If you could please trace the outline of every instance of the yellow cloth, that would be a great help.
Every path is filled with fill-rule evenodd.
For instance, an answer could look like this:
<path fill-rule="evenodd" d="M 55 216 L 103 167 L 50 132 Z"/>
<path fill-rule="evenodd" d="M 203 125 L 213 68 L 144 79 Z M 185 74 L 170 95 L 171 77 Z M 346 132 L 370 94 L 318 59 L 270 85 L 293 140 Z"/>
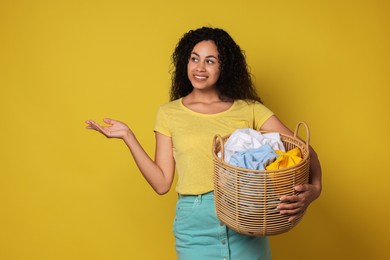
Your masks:
<path fill-rule="evenodd" d="M 275 150 L 276 153 L 280 155 L 275 161 L 267 166 L 266 165 L 266 170 L 275 170 L 292 166 L 298 164 L 302 159 L 302 157 L 300 149 L 296 147 L 296 148 L 290 150 L 286 152 L 283 152 L 279 150 Z"/>
<path fill-rule="evenodd" d="M 215 134 L 219 134 L 223 136 L 230 134 L 239 128 L 252 128 L 258 130 L 262 125 L 273 113 L 263 105 L 257 102 L 248 102 L 241 100 L 236 100 L 232 106 L 227 110 L 223 112 L 215 114 L 204 114 L 195 112 L 185 107 L 182 103 L 182 99 L 179 99 L 163 105 L 157 111 L 154 131 L 156 131 L 172 138 L 174 156 L 176 164 L 176 173 L 178 177 L 177 181 L 176 190 L 179 194 L 190 194 L 194 195 L 206 193 L 213 190 L 213 178 L 214 174 L 212 156 L 212 142 Z"/>

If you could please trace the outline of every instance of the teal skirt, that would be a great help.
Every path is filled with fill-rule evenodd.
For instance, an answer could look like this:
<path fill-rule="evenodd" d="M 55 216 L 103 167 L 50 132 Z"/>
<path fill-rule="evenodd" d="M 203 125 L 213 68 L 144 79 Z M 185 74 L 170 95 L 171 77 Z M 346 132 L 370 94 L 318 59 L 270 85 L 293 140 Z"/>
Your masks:
<path fill-rule="evenodd" d="M 256 237 L 239 234 L 219 221 L 216 215 L 214 203 L 214 193 L 210 192 L 202 195 L 180 195 L 176 207 L 176 214 L 173 227 L 174 231 L 177 255 L 179 260 L 212 260 L 216 259 L 221 260 L 271 260 L 271 254 L 268 237 Z"/>

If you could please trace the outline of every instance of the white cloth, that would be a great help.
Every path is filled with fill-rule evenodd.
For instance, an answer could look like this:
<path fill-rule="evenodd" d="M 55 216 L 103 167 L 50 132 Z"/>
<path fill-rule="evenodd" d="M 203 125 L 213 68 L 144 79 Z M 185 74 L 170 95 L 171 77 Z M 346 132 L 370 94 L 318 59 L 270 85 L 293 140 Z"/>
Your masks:
<path fill-rule="evenodd" d="M 244 215 L 253 215 L 258 216 L 259 212 L 261 213 L 265 210 L 269 213 L 280 214 L 276 207 L 280 202 L 274 191 L 272 190 L 272 186 L 264 190 L 264 183 L 259 183 L 259 181 L 265 182 L 269 182 L 269 177 L 265 176 L 263 180 L 256 178 L 252 180 L 252 178 L 238 179 L 238 184 L 236 178 L 227 178 L 227 183 L 221 183 L 218 185 L 231 188 L 232 186 L 241 194 L 245 195 L 239 200 L 238 205 L 236 199 L 232 196 L 223 196 L 223 199 L 227 201 L 226 203 L 231 204 L 232 208 L 238 207 L 239 211 Z M 263 146 L 268 148 L 270 151 L 275 150 L 280 150 L 285 152 L 285 148 L 281 140 L 279 133 L 275 132 L 263 134 L 250 128 L 242 128 L 233 132 L 224 145 L 224 161 L 230 163 L 232 156 L 245 152 L 251 149 L 257 149 Z M 267 209 L 263 209 L 263 205 L 252 202 L 258 200 L 264 201 L 265 198 L 268 202 L 264 207 Z M 247 178 L 256 173 L 248 172 L 246 176 Z M 241 167 L 246 168 L 243 164 L 238 166 Z M 217 154 L 221 159 L 221 153 Z M 222 177 L 219 181 L 224 180 Z"/>
<path fill-rule="evenodd" d="M 241 128 L 243 129 L 238 129 L 234 132 L 231 135 L 226 142 L 224 146 L 224 158 L 225 162 L 230 162 L 230 157 L 235 153 L 254 148 L 258 148 L 265 144 L 269 144 L 274 150 L 280 150 L 285 152 L 285 148 L 281 140 L 279 133 L 275 132 L 262 134 L 258 131 L 254 130 L 250 128 Z"/>

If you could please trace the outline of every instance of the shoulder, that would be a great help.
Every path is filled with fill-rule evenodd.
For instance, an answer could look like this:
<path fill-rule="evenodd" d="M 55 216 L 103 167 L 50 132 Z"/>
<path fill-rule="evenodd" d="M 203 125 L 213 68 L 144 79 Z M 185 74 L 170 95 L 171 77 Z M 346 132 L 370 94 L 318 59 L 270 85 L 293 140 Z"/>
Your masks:
<path fill-rule="evenodd" d="M 257 101 L 249 100 L 244 100 L 240 99 L 235 101 L 235 105 L 240 108 L 255 109 L 269 109 L 266 106 L 261 103 Z"/>
<path fill-rule="evenodd" d="M 243 115 L 245 114 L 249 116 L 250 114 L 254 119 L 254 121 L 262 123 L 274 114 L 270 109 L 261 103 L 257 101 L 245 100 L 237 100 L 236 102 L 237 112 Z"/>
<path fill-rule="evenodd" d="M 172 117 L 176 117 L 175 118 L 182 114 L 183 110 L 181 102 L 181 99 L 176 99 L 178 100 L 171 101 L 163 104 L 157 109 L 156 116 L 159 117 L 167 118 L 168 119 Z"/>
<path fill-rule="evenodd" d="M 181 101 L 181 99 L 177 99 L 163 104 L 161 105 L 160 105 L 159 109 L 164 109 L 175 108 L 180 107 Z"/>
<path fill-rule="evenodd" d="M 181 101 L 181 99 L 177 99 L 163 104 L 161 106 L 160 104 L 160 108 L 165 108 L 176 107 L 180 105 Z"/>

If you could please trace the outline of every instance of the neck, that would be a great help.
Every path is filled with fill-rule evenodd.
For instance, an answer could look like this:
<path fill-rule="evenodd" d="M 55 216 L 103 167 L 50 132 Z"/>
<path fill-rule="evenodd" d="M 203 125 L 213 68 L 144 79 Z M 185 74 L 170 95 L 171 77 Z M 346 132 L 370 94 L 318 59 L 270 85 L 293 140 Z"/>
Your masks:
<path fill-rule="evenodd" d="M 220 97 L 218 92 L 214 90 L 205 91 L 201 91 L 194 89 L 191 93 L 186 96 L 186 98 L 194 102 L 198 102 L 207 103 L 217 102 L 221 101 Z"/>
<path fill-rule="evenodd" d="M 206 114 L 214 114 L 222 112 L 228 110 L 233 104 L 233 100 L 227 99 L 223 100 L 219 97 L 218 93 L 208 94 L 203 93 L 205 92 L 199 91 L 193 91 L 182 99 L 182 104 L 189 109 L 196 112 Z"/>

